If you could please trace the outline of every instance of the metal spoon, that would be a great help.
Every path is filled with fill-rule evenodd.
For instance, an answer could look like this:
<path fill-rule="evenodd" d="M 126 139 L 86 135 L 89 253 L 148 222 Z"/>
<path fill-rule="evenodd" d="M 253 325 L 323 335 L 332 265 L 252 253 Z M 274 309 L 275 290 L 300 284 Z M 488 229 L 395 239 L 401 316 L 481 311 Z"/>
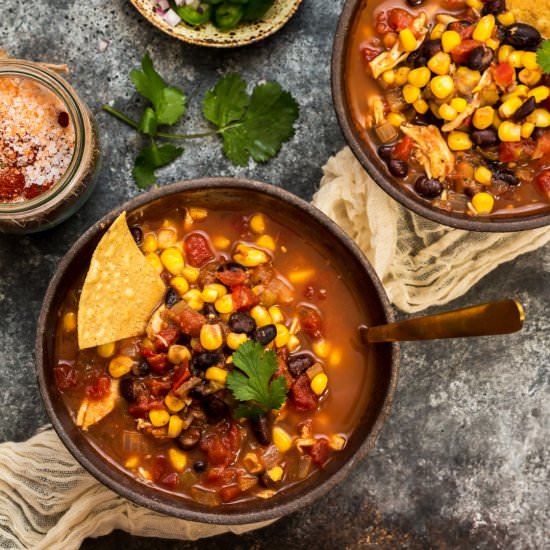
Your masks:
<path fill-rule="evenodd" d="M 506 299 L 443 313 L 409 319 L 389 324 L 370 327 L 362 325 L 359 329 L 362 340 L 367 343 L 426 340 L 449 338 L 506 334 L 518 331 L 522 328 L 524 317 L 524 310 L 520 303 L 512 299 Z"/>

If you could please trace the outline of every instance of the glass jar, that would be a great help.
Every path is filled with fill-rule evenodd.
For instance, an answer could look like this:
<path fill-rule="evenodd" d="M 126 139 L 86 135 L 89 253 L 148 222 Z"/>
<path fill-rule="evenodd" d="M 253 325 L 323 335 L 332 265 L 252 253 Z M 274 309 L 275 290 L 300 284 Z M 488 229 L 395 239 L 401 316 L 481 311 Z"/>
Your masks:
<path fill-rule="evenodd" d="M 0 202 L 0 232 L 9 233 L 30 233 L 48 229 L 60 223 L 77 211 L 89 197 L 95 184 L 95 177 L 99 163 L 99 144 L 96 126 L 90 111 L 69 83 L 56 72 L 44 64 L 8 58 L 0 60 L 0 78 L 7 77 L 32 79 L 37 83 L 53 93 L 64 106 L 74 129 L 74 148 L 71 160 L 64 174 L 47 190 L 31 199 L 15 202 Z"/>

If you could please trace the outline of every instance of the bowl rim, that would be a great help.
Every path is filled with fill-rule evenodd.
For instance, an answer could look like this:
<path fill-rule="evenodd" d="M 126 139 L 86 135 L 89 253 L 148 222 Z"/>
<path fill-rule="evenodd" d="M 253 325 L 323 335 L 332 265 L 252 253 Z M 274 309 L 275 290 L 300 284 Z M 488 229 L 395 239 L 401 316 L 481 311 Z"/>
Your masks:
<path fill-rule="evenodd" d="M 333 41 L 331 65 L 331 84 L 333 104 L 340 127 L 347 143 L 362 166 L 378 186 L 394 199 L 411 211 L 434 222 L 459 229 L 481 232 L 508 232 L 528 230 L 550 225 L 550 211 L 540 212 L 529 215 L 479 219 L 467 217 L 466 215 L 437 209 L 421 202 L 401 190 L 399 186 L 390 181 L 389 177 L 381 171 L 372 159 L 372 154 L 368 149 L 365 143 L 358 134 L 348 108 L 345 76 L 347 56 L 347 46 L 353 27 L 356 14 L 368 0 L 346 0 L 339 19 Z"/>
<path fill-rule="evenodd" d="M 145 496 L 133 491 L 131 486 L 120 481 L 96 466 L 76 444 L 56 414 L 52 397 L 55 391 L 46 385 L 45 373 L 48 363 L 42 344 L 47 327 L 47 318 L 60 283 L 67 268 L 90 242 L 104 232 L 122 211 L 132 211 L 161 198 L 188 191 L 210 189 L 226 190 L 230 188 L 261 193 L 286 202 L 303 210 L 346 246 L 372 281 L 375 293 L 387 322 L 394 322 L 394 313 L 383 286 L 370 263 L 352 239 L 341 228 L 318 209 L 297 196 L 276 186 L 258 181 L 226 177 L 216 177 L 179 181 L 142 194 L 116 207 L 85 231 L 64 255 L 51 279 L 45 294 L 38 319 L 35 343 L 36 371 L 39 388 L 46 411 L 55 430 L 65 446 L 77 461 L 99 481 L 118 494 L 134 503 L 167 515 L 198 522 L 231 525 L 257 522 L 279 518 L 310 504 L 342 481 L 355 466 L 373 447 L 390 412 L 396 390 L 399 375 L 400 349 L 397 343 L 390 344 L 390 373 L 387 391 L 371 430 L 353 455 L 335 472 L 328 478 L 308 492 L 298 495 L 294 498 L 265 510 L 224 514 L 223 507 L 214 508 L 210 511 L 199 511 L 178 506 Z"/>

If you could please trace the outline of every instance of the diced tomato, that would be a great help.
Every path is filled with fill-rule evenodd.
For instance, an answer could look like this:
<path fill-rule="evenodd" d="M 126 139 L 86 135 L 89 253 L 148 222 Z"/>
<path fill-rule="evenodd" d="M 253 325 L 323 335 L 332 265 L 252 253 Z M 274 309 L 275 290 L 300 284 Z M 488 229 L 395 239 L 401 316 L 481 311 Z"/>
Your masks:
<path fill-rule="evenodd" d="M 394 147 L 392 154 L 392 158 L 406 162 L 409 159 L 414 143 L 413 139 L 408 136 L 404 136 Z"/>
<path fill-rule="evenodd" d="M 77 371 L 71 366 L 67 364 L 60 364 L 54 368 L 54 375 L 56 383 L 57 388 L 62 391 L 66 390 L 73 387 L 77 385 L 78 380 Z"/>
<path fill-rule="evenodd" d="M 544 193 L 550 198 L 550 168 L 542 171 L 536 176 L 535 181 L 540 190 Z"/>
<path fill-rule="evenodd" d="M 158 374 L 162 374 L 167 371 L 170 364 L 167 357 L 167 353 L 158 353 L 150 356 L 146 358 L 146 360 L 150 367 L 152 371 Z"/>
<path fill-rule="evenodd" d="M 111 384 L 111 379 L 107 374 L 103 374 L 96 378 L 93 384 L 86 388 L 86 392 L 87 396 L 91 399 L 101 399 L 110 392 Z"/>
<path fill-rule="evenodd" d="M 381 47 L 369 45 L 361 48 L 361 52 L 365 60 L 365 61 L 370 62 L 383 52 L 385 50 Z"/>
<path fill-rule="evenodd" d="M 228 502 L 232 500 L 238 496 L 242 492 L 238 485 L 229 485 L 231 486 L 224 487 L 218 492 L 223 502 Z"/>
<path fill-rule="evenodd" d="M 306 373 L 298 377 L 290 389 L 289 396 L 291 402 L 297 411 L 310 411 L 316 409 L 317 405 L 317 397 L 312 390 L 310 386 L 310 380 Z"/>
<path fill-rule="evenodd" d="M 177 390 L 186 380 L 190 378 L 191 374 L 188 367 L 188 360 L 186 360 L 180 364 L 175 373 L 173 377 L 172 386 L 172 390 Z"/>
<path fill-rule="evenodd" d="M 184 245 L 186 257 L 189 264 L 195 267 L 200 267 L 215 257 L 205 236 L 199 233 L 191 233 L 185 240 Z"/>
<path fill-rule="evenodd" d="M 507 62 L 503 62 L 496 65 L 493 69 L 493 74 L 496 84 L 503 89 L 505 89 L 514 82 L 515 75 L 515 71 L 512 65 Z"/>
<path fill-rule="evenodd" d="M 316 310 L 311 307 L 303 306 L 298 309 L 298 316 L 300 323 L 301 328 L 309 335 L 315 338 L 321 337 L 322 333 L 322 320 L 319 314 Z"/>
<path fill-rule="evenodd" d="M 454 62 L 460 64 L 465 64 L 467 61 L 471 52 L 476 48 L 482 45 L 482 42 L 476 40 L 470 39 L 464 39 L 460 44 L 451 50 L 450 54 Z"/>
<path fill-rule="evenodd" d="M 228 270 L 223 271 L 216 273 L 216 278 L 220 281 L 225 285 L 232 288 L 236 286 L 241 285 L 246 281 L 247 277 L 246 273 L 242 269 L 237 269 L 232 271 Z"/>
<path fill-rule="evenodd" d="M 170 345 L 172 345 L 178 338 L 181 332 L 176 328 L 170 327 L 159 331 L 155 336 L 154 342 L 156 350 L 161 351 L 166 351 Z"/>
<path fill-rule="evenodd" d="M 177 473 L 173 472 L 163 476 L 159 481 L 159 483 L 173 489 L 177 487 L 179 479 L 179 477 Z"/>
<path fill-rule="evenodd" d="M 414 16 L 405 10 L 400 8 L 392 8 L 388 13 L 388 23 L 393 30 L 398 31 L 402 30 L 411 26 L 414 20 Z"/>
<path fill-rule="evenodd" d="M 241 311 L 248 310 L 259 303 L 260 299 L 250 288 L 244 285 L 240 285 L 232 288 L 232 297 L 234 305 L 237 311 Z"/>
<path fill-rule="evenodd" d="M 166 380 L 162 380 L 155 378 L 148 378 L 145 383 L 149 389 L 152 395 L 156 397 L 165 396 L 170 390 L 172 386 L 171 382 Z"/>
<path fill-rule="evenodd" d="M 536 142 L 536 146 L 532 156 L 533 159 L 539 159 L 550 156 L 550 131 L 546 131 Z"/>
<path fill-rule="evenodd" d="M 323 465 L 327 460 L 330 453 L 330 449 L 328 440 L 324 438 L 320 438 L 309 450 L 309 453 L 312 458 L 313 463 L 319 466 L 323 466 Z"/>

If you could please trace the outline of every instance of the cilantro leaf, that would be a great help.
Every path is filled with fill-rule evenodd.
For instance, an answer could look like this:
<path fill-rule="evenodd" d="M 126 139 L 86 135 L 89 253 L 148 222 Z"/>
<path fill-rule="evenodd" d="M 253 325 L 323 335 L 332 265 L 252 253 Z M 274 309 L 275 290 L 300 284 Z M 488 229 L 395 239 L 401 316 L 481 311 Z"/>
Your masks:
<path fill-rule="evenodd" d="M 218 81 L 213 89 L 206 92 L 203 101 L 202 110 L 205 118 L 220 128 L 240 119 L 245 113 L 250 100 L 246 91 L 246 83 L 241 76 L 235 73 L 231 73 L 223 77 Z"/>
<path fill-rule="evenodd" d="M 149 187 L 155 183 L 156 177 L 154 173 L 155 169 L 162 167 L 170 163 L 183 153 L 183 149 L 170 144 L 166 144 L 159 147 L 153 141 L 151 145 L 141 150 L 136 158 L 134 167 L 132 173 L 138 187 L 143 188 Z"/>
<path fill-rule="evenodd" d="M 294 123 L 298 116 L 299 111 L 298 106 L 291 94 L 283 90 L 278 82 L 267 82 L 267 83 L 256 86 L 251 97 L 249 106 L 240 125 L 230 126 L 226 129 L 221 128 L 224 142 L 224 151 L 227 157 L 236 165 L 246 165 L 250 157 L 259 162 L 265 162 L 276 155 L 284 142 L 294 135 Z"/>
<path fill-rule="evenodd" d="M 278 377 L 271 381 L 273 375 L 277 370 L 277 356 L 272 350 L 265 351 L 261 344 L 251 341 L 247 341 L 239 347 L 233 355 L 233 363 L 236 368 L 228 374 L 227 385 L 237 401 L 250 402 L 238 407 L 235 412 L 237 417 L 257 418 L 272 409 L 279 409 L 286 400 L 287 382 L 284 377 Z"/>
<path fill-rule="evenodd" d="M 546 39 L 540 45 L 536 52 L 536 57 L 537 63 L 542 69 L 545 73 L 550 74 L 550 40 Z"/>
<path fill-rule="evenodd" d="M 177 122 L 186 111 L 186 98 L 184 93 L 177 88 L 168 86 L 163 79 L 155 70 L 150 56 L 146 53 L 141 61 L 142 71 L 135 69 L 131 71 L 130 77 L 136 89 L 140 94 L 151 102 L 157 116 L 157 123 L 171 125 Z"/>

